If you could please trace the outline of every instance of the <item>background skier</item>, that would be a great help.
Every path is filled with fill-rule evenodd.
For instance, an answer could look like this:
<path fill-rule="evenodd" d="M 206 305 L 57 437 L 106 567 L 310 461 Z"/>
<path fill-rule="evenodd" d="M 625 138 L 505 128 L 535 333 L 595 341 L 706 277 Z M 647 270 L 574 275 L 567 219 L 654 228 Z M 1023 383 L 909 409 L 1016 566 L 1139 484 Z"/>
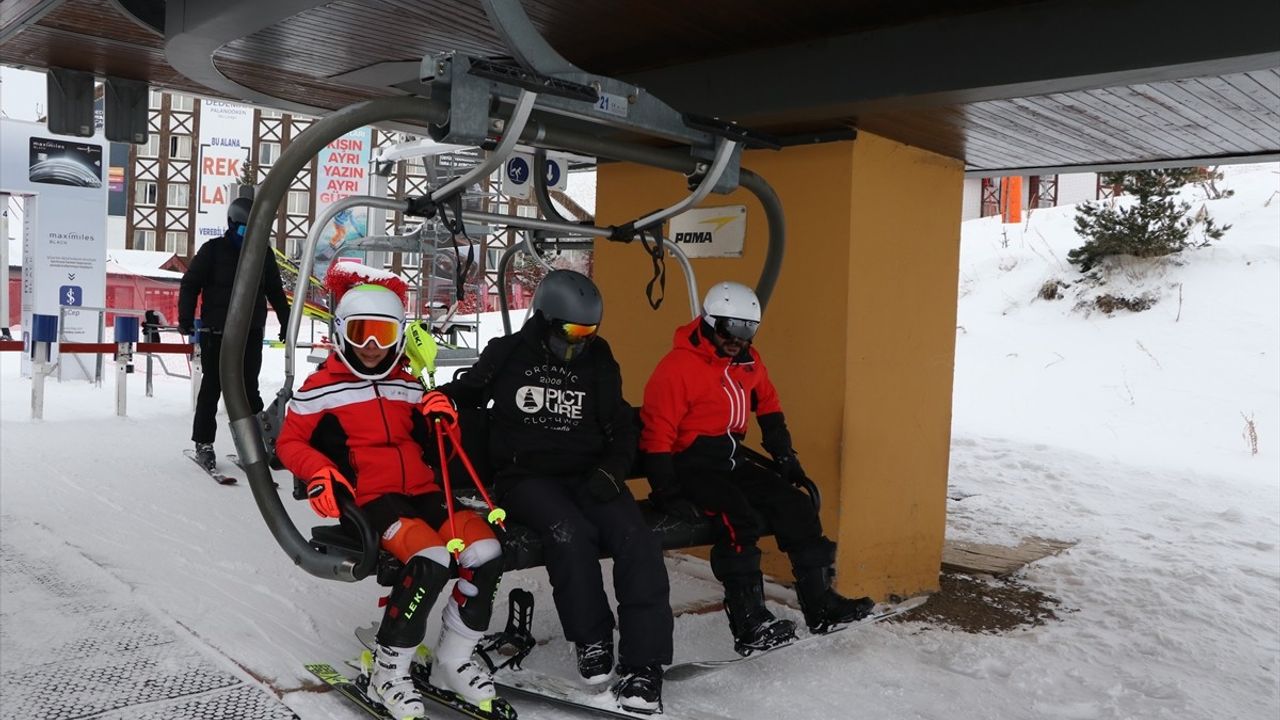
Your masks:
<path fill-rule="evenodd" d="M 209 240 L 200 246 L 180 284 L 178 308 L 178 327 L 183 335 L 195 333 L 194 321 L 198 299 L 202 324 L 199 335 L 200 357 L 203 374 L 193 420 L 192 439 L 195 444 L 195 460 L 210 470 L 216 466 L 216 456 L 212 444 L 216 435 L 216 416 L 221 392 L 220 359 L 222 336 L 252 201 L 247 198 L 236 198 L 228 209 L 227 230 L 223 235 Z M 265 261 L 245 347 L 244 364 L 245 388 L 253 413 L 260 413 L 264 405 L 259 390 L 267 300 L 272 305 L 280 324 L 280 340 L 284 336 L 289 314 L 289 306 L 274 255 L 269 252 Z"/>

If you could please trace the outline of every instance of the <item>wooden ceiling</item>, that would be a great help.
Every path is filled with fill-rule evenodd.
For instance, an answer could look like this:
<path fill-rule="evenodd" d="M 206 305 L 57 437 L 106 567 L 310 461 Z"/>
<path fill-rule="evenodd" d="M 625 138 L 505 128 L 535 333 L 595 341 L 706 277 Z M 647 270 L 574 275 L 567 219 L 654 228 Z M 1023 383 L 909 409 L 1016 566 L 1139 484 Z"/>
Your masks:
<path fill-rule="evenodd" d="M 835 129 L 855 127 L 962 159 L 973 173 L 1258 160 L 1280 156 L 1280 21 L 1280 3 L 1260 0 L 1223 0 L 1210 9 L 1189 0 L 1138 0 L 1122 3 L 1087 0 L 738 0 L 581 2 L 574 0 L 524 0 L 523 6 L 540 33 L 565 57 L 585 70 L 637 83 L 681 110 L 724 117 L 801 141 Z M 0 7 L 0 63 L 35 68 L 61 67 L 147 82 L 171 89 L 312 113 L 412 88 L 421 56 L 452 50 L 480 56 L 509 55 L 477 0 L 274 0 L 6 0 Z"/>

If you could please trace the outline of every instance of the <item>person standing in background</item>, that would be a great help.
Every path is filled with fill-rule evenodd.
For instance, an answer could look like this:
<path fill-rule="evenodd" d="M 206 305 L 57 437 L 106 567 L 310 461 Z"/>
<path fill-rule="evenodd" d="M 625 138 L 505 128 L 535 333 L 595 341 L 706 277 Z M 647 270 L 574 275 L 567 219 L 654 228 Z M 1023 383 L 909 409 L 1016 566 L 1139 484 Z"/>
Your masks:
<path fill-rule="evenodd" d="M 216 467 L 216 455 L 212 446 L 216 435 L 216 415 L 221 394 L 220 359 L 222 336 L 252 202 L 249 198 L 236 198 L 228 208 L 227 230 L 223 235 L 209 240 L 199 248 L 181 282 L 178 306 L 178 330 L 186 336 L 196 333 L 194 322 L 199 299 L 201 326 L 198 337 L 203 376 L 196 405 L 191 439 L 195 444 L 195 460 L 209 471 Z M 264 263 L 245 347 L 244 366 L 245 389 L 254 414 L 262 413 L 264 404 L 258 389 L 268 300 L 279 321 L 282 342 L 289 317 L 289 305 L 274 256 L 268 253 Z"/>

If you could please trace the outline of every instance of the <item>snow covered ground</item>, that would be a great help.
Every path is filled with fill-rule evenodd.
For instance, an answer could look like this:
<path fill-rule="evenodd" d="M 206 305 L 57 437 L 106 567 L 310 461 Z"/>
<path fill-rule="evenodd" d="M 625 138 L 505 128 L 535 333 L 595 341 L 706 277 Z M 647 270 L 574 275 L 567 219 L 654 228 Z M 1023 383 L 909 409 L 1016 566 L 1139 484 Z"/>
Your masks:
<path fill-rule="evenodd" d="M 1046 280 L 1079 281 L 1064 255 L 1075 245 L 1071 207 L 1034 211 L 1024 225 L 1008 228 L 991 219 L 966 222 L 963 235 L 951 478 L 950 537 L 1007 544 L 1031 534 L 1077 542 L 1068 552 L 1029 566 L 1020 580 L 1062 601 L 1061 622 L 1002 635 L 973 635 L 918 623 L 879 625 L 825 638 L 700 680 L 666 686 L 668 710 L 693 706 L 736 718 L 817 718 L 1275 719 L 1280 713 L 1280 195 L 1280 165 L 1226 168 L 1235 197 L 1206 203 L 1215 219 L 1235 225 L 1219 243 L 1172 260 L 1129 263 L 1104 289 L 1113 293 L 1158 292 L 1158 303 L 1145 313 L 1085 314 L 1072 307 L 1102 290 L 1071 283 L 1060 300 L 1036 299 Z M 0 540 L 18 552 L 71 576 L 110 575 L 114 600 L 147 612 L 236 676 L 267 687 L 305 720 L 362 718 L 334 694 L 314 692 L 303 662 L 341 662 L 358 651 L 350 630 L 377 617 L 375 583 L 346 584 L 316 579 L 293 567 L 271 538 L 246 487 L 217 487 L 177 452 L 189 444 L 190 406 L 187 381 L 158 377 L 155 398 L 143 398 L 141 375 L 131 377 L 129 419 L 115 418 L 112 376 L 102 387 L 50 382 L 43 422 L 29 420 L 29 382 L 20 378 L 14 353 L 0 358 Z M 0 678 L 53 659 L 59 620 L 21 593 L 3 589 Z M 544 572 L 509 573 L 502 587 L 526 586 L 537 597 L 535 668 L 570 674 L 572 650 L 560 637 Z M 713 613 L 677 617 L 676 660 L 732 655 L 724 618 Z M 668 560 L 677 610 L 712 601 L 718 592 L 698 560 Z M 262 379 L 269 397 L 282 378 L 283 352 L 269 349 Z M 515 701 L 523 719 L 574 717 L 560 709 Z M 285 501 L 300 528 L 316 523 L 305 503 Z M 0 718 L 32 717 L 0 694 Z M 1251 454 L 1245 418 L 1253 418 L 1259 453 Z M 224 427 L 217 443 L 222 454 L 235 451 Z"/>

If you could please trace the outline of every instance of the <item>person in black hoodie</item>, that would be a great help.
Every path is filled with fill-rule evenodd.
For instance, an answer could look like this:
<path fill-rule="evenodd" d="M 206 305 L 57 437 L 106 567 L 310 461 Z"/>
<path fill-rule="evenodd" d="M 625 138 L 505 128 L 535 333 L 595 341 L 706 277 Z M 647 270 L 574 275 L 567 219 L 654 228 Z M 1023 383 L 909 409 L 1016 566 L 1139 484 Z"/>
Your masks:
<path fill-rule="evenodd" d="M 541 535 L 555 604 L 567 639 L 576 644 L 579 673 L 590 683 L 607 679 L 614 668 L 613 633 L 615 622 L 605 592 L 598 558 L 604 550 L 614 559 L 613 581 L 618 601 L 619 660 L 613 691 L 623 709 L 645 712 L 661 711 L 662 665 L 671 663 L 673 623 L 668 580 L 659 540 L 646 523 L 625 481 L 636 455 L 638 432 L 634 410 L 623 400 L 621 373 L 607 342 L 597 334 L 603 311 L 603 301 L 593 281 L 577 272 L 559 269 L 548 274 L 535 292 L 531 316 L 519 332 L 490 341 L 472 368 L 438 390 L 460 407 L 490 408 L 489 452 L 496 491 L 511 520 L 530 527 Z"/>
<path fill-rule="evenodd" d="M 181 282 L 178 306 L 179 331 L 187 336 L 195 333 L 194 321 L 198 298 L 202 325 L 198 337 L 203 374 L 193 421 L 192 438 L 195 444 L 196 460 L 209 469 L 216 467 L 216 457 L 212 446 L 216 433 L 216 416 L 221 390 L 219 366 L 222 336 L 252 201 L 247 198 L 236 198 L 228 209 L 228 229 L 222 236 L 210 239 L 199 248 Z M 283 340 L 289 314 L 289 305 L 273 253 L 267 253 L 245 347 L 244 374 L 247 395 L 254 413 L 259 414 L 264 406 L 259 390 L 258 377 L 261 369 L 264 332 L 268 299 L 280 323 L 280 339 Z"/>

